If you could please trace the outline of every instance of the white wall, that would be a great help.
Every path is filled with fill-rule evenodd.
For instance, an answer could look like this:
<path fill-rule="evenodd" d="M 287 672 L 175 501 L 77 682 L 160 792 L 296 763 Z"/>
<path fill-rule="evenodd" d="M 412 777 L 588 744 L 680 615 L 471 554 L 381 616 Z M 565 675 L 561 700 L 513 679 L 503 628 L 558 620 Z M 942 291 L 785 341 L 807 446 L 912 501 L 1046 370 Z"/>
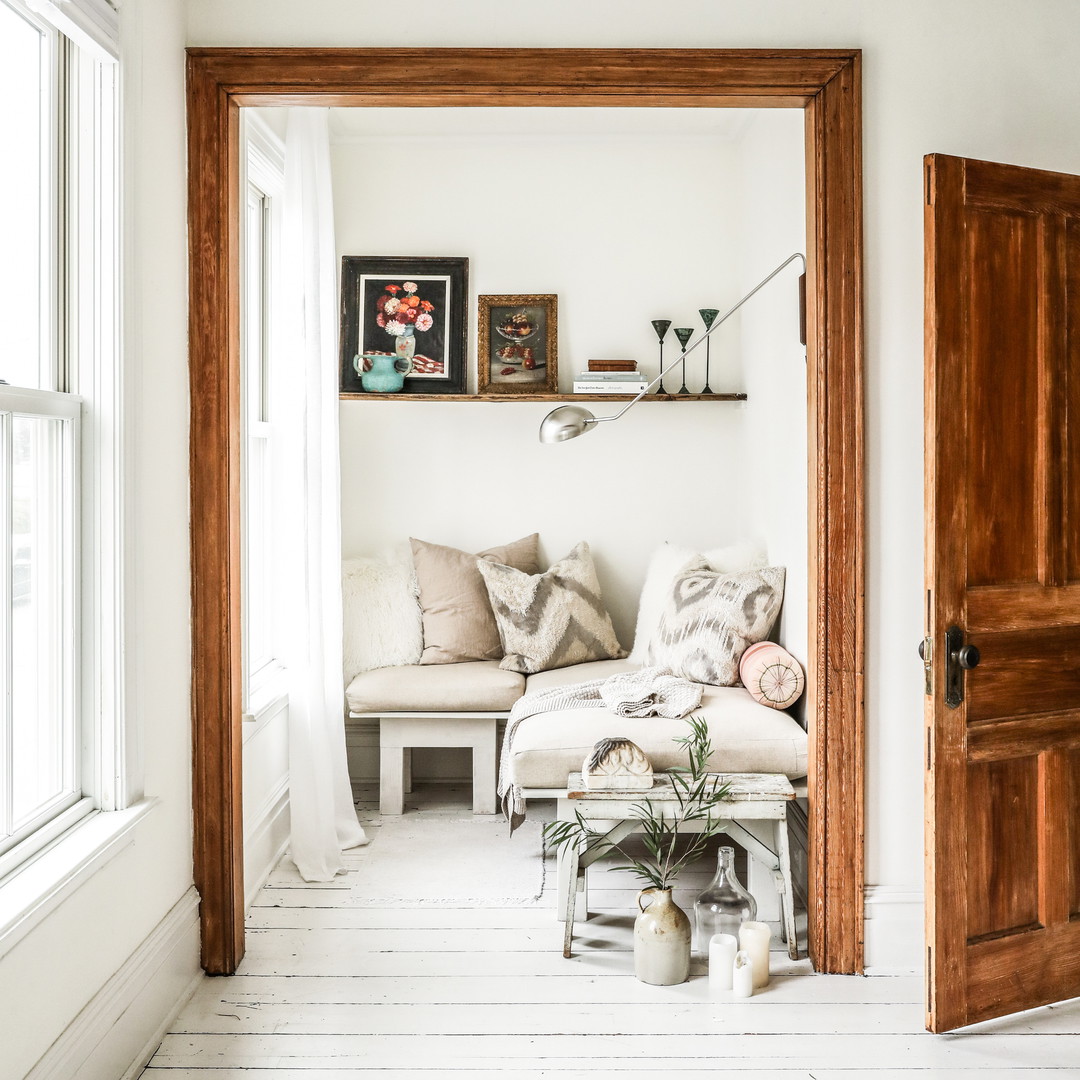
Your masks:
<path fill-rule="evenodd" d="M 801 247 L 803 114 L 728 110 L 388 109 L 335 111 L 332 123 L 336 228 L 339 254 L 458 254 L 470 257 L 469 375 L 475 389 L 478 293 L 559 293 L 559 382 L 565 392 L 590 356 L 633 357 L 651 377 L 658 373 L 658 349 L 650 319 L 663 316 L 703 334 L 699 307 L 726 309 L 748 288 L 745 246 L 761 219 L 769 234 L 757 251 Z M 598 564 L 605 598 L 625 647 L 632 645 L 637 599 L 649 553 L 663 539 L 709 547 L 752 533 L 791 561 L 788 614 L 804 657 L 806 610 L 804 379 L 799 345 L 778 354 L 770 335 L 784 302 L 795 320 L 791 289 L 781 301 L 777 290 L 760 300 L 765 339 L 742 344 L 734 320 L 711 339 L 710 384 L 717 391 L 754 389 L 750 407 L 727 403 L 640 406 L 618 423 L 564 446 L 539 446 L 535 426 L 550 406 L 524 404 L 345 402 L 341 406 L 344 551 L 367 555 L 411 535 L 476 550 L 536 529 L 541 535 L 547 564 L 587 538 Z M 786 426 L 768 430 L 774 458 L 787 459 L 786 485 L 802 489 L 795 502 L 796 528 L 770 507 L 759 508 L 747 498 L 740 479 L 747 456 L 746 419 L 776 417 L 778 395 L 796 415 L 795 439 L 785 440 Z M 748 202 L 746 191 L 778 162 L 796 162 L 772 187 L 791 208 L 786 237 L 764 199 Z M 413 759 L 416 777 L 468 775 L 467 752 L 418 752 Z M 704 383 L 705 352 L 700 350 L 689 360 L 688 386 L 696 392 Z M 376 764 L 354 755 L 354 781 L 373 773 Z M 670 330 L 664 347 L 667 366 L 679 355 L 678 341 Z M 794 353 L 795 382 L 775 377 Z M 386 169 L 396 162 L 411 166 L 396 173 L 389 199 Z M 684 163 L 687 174 L 673 198 L 672 171 Z M 666 386 L 679 389 L 678 371 Z"/>
<path fill-rule="evenodd" d="M 784 603 L 776 638 L 806 666 L 808 637 L 807 434 L 806 348 L 799 343 L 798 280 L 802 267 L 796 260 L 737 313 L 743 379 L 749 397 L 744 416 L 744 441 L 739 495 L 754 526 L 767 542 L 771 562 L 787 567 Z M 742 130 L 737 144 L 740 293 L 748 291 L 794 252 L 806 252 L 804 143 L 802 110 L 754 110 L 753 121 Z M 803 720 L 805 697 L 798 704 L 795 711 Z"/>
<path fill-rule="evenodd" d="M 20 1078 L 53 1046 L 67 1055 L 57 1076 L 116 1080 L 155 1033 L 198 968 L 198 937 L 192 879 L 190 784 L 191 755 L 187 432 L 188 428 L 183 17 L 181 0 L 125 0 L 122 13 L 124 139 L 129 152 L 126 159 L 125 342 L 129 462 L 127 596 L 128 719 L 139 752 L 131 764 L 147 795 L 160 802 L 135 828 L 132 841 L 0 959 L 0 1069 L 5 1077 Z M 162 969 L 146 967 L 157 948 L 169 959 Z M 88 1073 L 75 1068 L 92 1052 Z M 164 927 L 171 939 L 163 943 L 154 935 Z M 124 1019 L 109 1010 L 127 1010 Z"/>
<path fill-rule="evenodd" d="M 911 0 L 903 5 L 847 0 L 811 5 L 799 0 L 717 5 L 713 0 L 595 0 L 590 5 L 571 0 L 512 6 L 481 0 L 414 0 L 406 28 L 372 0 L 311 0 L 301 5 L 275 0 L 190 0 L 189 42 L 208 45 L 509 46 L 784 48 L 860 47 L 864 61 L 867 420 L 868 445 L 867 880 L 878 903 L 867 937 L 868 962 L 921 964 L 917 896 L 922 880 L 921 670 L 913 652 L 922 630 L 922 155 L 937 151 L 1080 173 L 1080 35 L 1074 34 L 1076 7 L 1072 0 L 1046 0 L 1036 5 L 1010 0 Z M 519 425 L 530 427 L 539 418 L 530 406 L 521 406 Z M 460 409 L 462 425 L 473 421 L 478 405 Z M 564 534 L 547 538 L 553 554 L 563 545 Z M 636 441 L 633 427 L 618 438 Z"/>
<path fill-rule="evenodd" d="M 661 316 L 702 331 L 697 309 L 730 297 L 735 266 L 731 216 L 709 211 L 731 203 L 736 185 L 729 144 L 716 138 L 606 133 L 515 135 L 529 118 L 488 109 L 491 133 L 451 137 L 436 130 L 398 138 L 351 139 L 333 148 L 337 242 L 341 254 L 456 254 L 470 257 L 469 346 L 471 378 L 476 370 L 476 295 L 486 293 L 559 293 L 559 366 L 564 390 L 592 356 L 628 357 L 657 374 L 657 342 L 649 320 Z M 737 404 L 640 405 L 619 422 L 566 445 L 541 446 L 535 432 L 549 406 L 531 403 L 343 402 L 341 406 L 343 548 L 346 555 L 371 553 L 411 535 L 476 551 L 539 530 L 546 562 L 558 559 L 582 538 L 590 543 L 619 637 L 630 648 L 641 580 L 649 553 L 663 539 L 712 545 L 742 535 L 746 525 L 738 502 L 724 496 L 738 454 L 740 419 Z M 695 161 L 677 209 L 672 204 L 671 168 L 686 158 Z M 742 379 L 715 349 L 713 386 L 740 388 Z M 401 155 L 423 167 L 388 173 L 388 163 Z M 669 331 L 665 362 L 679 353 Z M 387 200 L 387 175 L 393 176 L 392 211 Z M 689 380 L 700 387 L 702 359 Z M 685 452 L 688 432 L 695 451 Z"/>

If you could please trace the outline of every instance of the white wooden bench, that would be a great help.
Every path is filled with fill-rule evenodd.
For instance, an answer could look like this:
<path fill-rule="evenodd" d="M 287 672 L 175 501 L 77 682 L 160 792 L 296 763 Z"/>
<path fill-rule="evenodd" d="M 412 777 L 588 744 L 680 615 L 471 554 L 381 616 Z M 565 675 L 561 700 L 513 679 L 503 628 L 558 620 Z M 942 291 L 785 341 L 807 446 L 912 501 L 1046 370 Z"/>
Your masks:
<path fill-rule="evenodd" d="M 796 790 L 785 776 L 777 774 L 735 773 L 717 775 L 720 783 L 729 783 L 730 791 L 711 812 L 713 818 L 724 818 L 724 832 L 746 849 L 749 855 L 773 874 L 781 904 L 781 928 L 791 959 L 799 958 L 786 819 L 788 805 L 796 796 Z M 641 822 L 634 809 L 647 798 L 668 817 L 676 815 L 677 797 L 668 774 L 658 774 L 653 788 L 645 792 L 591 791 L 584 788 L 580 772 L 569 775 L 566 791 L 558 794 L 558 820 L 572 820 L 577 814 L 601 828 L 607 824 L 604 836 L 615 844 L 639 830 Z M 564 956 L 570 957 L 574 923 L 587 917 L 586 873 L 588 866 L 604 853 L 600 848 L 585 853 L 570 845 L 560 850 L 558 909 L 565 921 Z M 686 822 L 686 831 L 700 831 L 702 821 Z"/>
<path fill-rule="evenodd" d="M 474 714 L 435 711 L 392 714 L 350 712 L 350 718 L 379 720 L 380 774 L 379 797 L 381 815 L 401 815 L 404 811 L 404 796 L 412 790 L 411 752 L 413 747 L 452 748 L 472 748 L 472 806 L 474 814 L 496 814 L 497 754 L 497 723 L 509 716 L 505 711 Z"/>

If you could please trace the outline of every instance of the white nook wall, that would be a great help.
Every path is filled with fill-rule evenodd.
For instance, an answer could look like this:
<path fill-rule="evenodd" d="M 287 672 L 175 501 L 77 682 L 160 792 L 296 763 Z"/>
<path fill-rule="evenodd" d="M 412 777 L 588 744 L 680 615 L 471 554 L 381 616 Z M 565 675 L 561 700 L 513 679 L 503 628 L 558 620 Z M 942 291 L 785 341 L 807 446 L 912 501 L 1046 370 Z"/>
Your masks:
<path fill-rule="evenodd" d="M 632 357 L 650 377 L 658 373 L 658 348 L 650 319 L 663 316 L 702 335 L 700 307 L 728 308 L 800 242 L 801 225 L 778 243 L 772 209 L 758 202 L 750 213 L 744 195 L 749 135 L 759 120 L 771 121 L 765 137 L 752 137 L 748 152 L 771 155 L 757 170 L 784 164 L 773 185 L 799 223 L 803 198 L 801 113 L 765 114 L 733 110 L 335 109 L 332 119 L 336 230 L 339 252 L 346 255 L 461 255 L 470 258 L 468 369 L 475 387 L 478 294 L 558 293 L 560 388 L 567 392 L 590 357 Z M 632 645 L 638 596 L 650 552 L 664 539 L 705 548 L 753 534 L 789 559 L 796 647 L 805 653 L 805 422 L 761 433 L 792 466 L 772 479 L 776 498 L 793 506 L 794 520 L 760 512 L 744 491 L 744 469 L 757 466 L 744 432 L 769 427 L 779 393 L 795 390 L 805 411 L 805 381 L 792 273 L 785 292 L 780 281 L 753 301 L 767 324 L 790 330 L 786 355 L 767 337 L 743 348 L 736 318 L 711 338 L 710 384 L 717 391 L 755 389 L 750 403 L 639 404 L 627 417 L 568 444 L 539 445 L 536 430 L 549 405 L 527 403 L 344 401 L 341 406 L 343 548 L 347 555 L 371 554 L 410 535 L 475 551 L 538 530 L 545 565 L 561 557 L 581 538 L 589 542 L 621 642 Z M 467 751 L 416 754 L 415 775 L 468 775 Z M 697 391 L 705 381 L 704 347 L 689 359 L 688 388 Z M 678 341 L 670 330 L 665 345 L 665 366 L 679 355 Z M 374 778 L 377 765 L 370 751 L 363 759 L 362 776 Z M 757 244 L 757 214 L 771 235 Z M 619 410 L 602 402 L 588 404 L 598 414 Z M 792 380 L 778 372 L 793 353 Z M 678 372 L 665 381 L 669 391 L 681 386 Z"/>
<path fill-rule="evenodd" d="M 558 293 L 561 387 L 566 390 L 591 356 L 635 358 L 650 376 L 658 372 L 657 342 L 649 320 L 664 316 L 702 332 L 697 308 L 731 303 L 741 267 L 736 253 L 737 183 L 730 139 L 665 133 L 657 120 L 642 134 L 611 134 L 593 118 L 591 135 L 576 134 L 573 110 L 543 110 L 553 131 L 532 136 L 510 134 L 532 125 L 527 110 L 485 110 L 491 134 L 444 135 L 434 114 L 463 110 L 420 110 L 430 136 L 349 138 L 334 147 L 335 216 L 341 254 L 456 254 L 470 257 L 469 370 L 475 381 L 477 294 Z M 628 648 L 632 642 L 637 595 L 649 552 L 664 539 L 712 545 L 742 536 L 750 525 L 736 494 L 741 454 L 742 407 L 732 403 L 640 404 L 622 420 L 568 444 L 542 447 L 537 438 L 538 423 L 551 406 L 528 403 L 414 403 L 345 401 L 341 406 L 343 545 L 346 554 L 370 553 L 410 535 L 475 550 L 539 530 L 546 558 L 553 562 L 583 538 L 592 549 L 619 636 Z M 742 389 L 736 326 L 714 334 L 712 385 Z M 697 390 L 704 381 L 703 349 L 691 358 L 690 385 Z M 673 190 L 672 170 L 681 161 L 693 161 L 686 183 Z M 679 352 L 670 330 L 664 356 L 668 364 Z M 396 171 L 391 163 L 403 160 L 426 166 Z M 590 404 L 599 415 L 619 407 Z"/>

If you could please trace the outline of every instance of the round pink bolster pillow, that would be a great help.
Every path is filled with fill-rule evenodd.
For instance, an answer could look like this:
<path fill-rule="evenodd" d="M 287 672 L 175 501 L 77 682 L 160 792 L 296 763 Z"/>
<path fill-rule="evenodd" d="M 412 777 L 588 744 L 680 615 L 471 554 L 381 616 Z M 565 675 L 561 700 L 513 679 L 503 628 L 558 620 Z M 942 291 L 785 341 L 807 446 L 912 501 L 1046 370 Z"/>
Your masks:
<path fill-rule="evenodd" d="M 802 694 L 805 685 L 804 674 L 800 664 L 793 656 L 780 646 L 771 642 L 759 642 L 748 647 L 742 655 L 739 666 L 740 680 L 754 699 L 760 704 L 775 709 L 784 709 L 794 704 Z"/>

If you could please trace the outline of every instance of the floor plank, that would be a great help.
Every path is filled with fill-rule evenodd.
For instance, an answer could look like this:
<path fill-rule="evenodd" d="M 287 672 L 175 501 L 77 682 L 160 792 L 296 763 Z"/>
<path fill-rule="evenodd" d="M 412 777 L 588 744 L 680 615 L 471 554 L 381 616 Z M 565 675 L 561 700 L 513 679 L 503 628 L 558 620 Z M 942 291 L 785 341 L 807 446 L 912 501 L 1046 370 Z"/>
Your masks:
<path fill-rule="evenodd" d="M 583 1035 L 347 1035 L 203 1035 L 169 1034 L 154 1059 L 158 1064 L 187 1067 L 228 1065 L 256 1068 L 296 1067 L 298 1063 L 319 1068 L 432 1068 L 451 1062 L 459 1069 L 490 1068 L 496 1062 L 520 1067 L 522 1062 L 541 1059 L 550 1068 L 558 1061 L 570 1065 L 593 1060 L 628 1071 L 654 1070 L 666 1062 L 694 1060 L 709 1064 L 715 1072 L 751 1072 L 783 1064 L 811 1070 L 865 1068 L 868 1058 L 925 1067 L 978 1068 L 988 1064 L 1062 1067 L 1080 1062 L 1080 1035 L 955 1035 L 936 1038 L 921 1034 L 860 1034 L 841 1039 L 832 1033 L 799 1035 L 737 1034 L 591 1034 Z"/>
<path fill-rule="evenodd" d="M 515 976 L 410 977 L 406 976 L 268 976 L 203 980 L 190 1008 L 246 1006 L 261 1004 L 290 1003 L 297 1005 L 434 1004 L 469 1002 L 480 1005 L 513 1002 L 524 1005 L 555 1004 L 559 1005 L 641 1003 L 664 1005 L 716 1000 L 706 977 L 698 976 L 676 987 L 649 986 L 634 979 L 593 978 L 564 974 L 526 979 Z M 811 976 L 813 987 L 804 986 L 802 976 L 773 977 L 766 993 L 760 993 L 752 1000 L 755 1007 L 806 1003 L 810 997 L 817 1004 L 921 1004 L 922 979 L 913 975 L 863 979 L 834 976 Z"/>
<path fill-rule="evenodd" d="M 143 1075 L 150 1080 L 343 1080 L 350 1076 L 383 1077 L 387 1080 L 441 1080 L 448 1076 L 467 1076 L 472 1080 L 610 1080 L 625 1080 L 625 1069 L 579 1069 L 561 1066 L 547 1067 L 541 1064 L 529 1069 L 505 1068 L 458 1069 L 451 1063 L 444 1068 L 426 1069 L 365 1067 L 361 1070 L 288 1068 L 263 1069 L 233 1068 L 164 1069 L 150 1066 Z M 853 1080 L 862 1075 L 871 1075 L 876 1080 L 1071 1080 L 1079 1074 L 1074 1067 L 957 1069 L 934 1067 L 914 1067 L 909 1069 L 863 1070 L 810 1070 L 800 1065 L 789 1069 L 772 1068 L 753 1072 L 754 1080 Z M 710 1063 L 699 1064 L 696 1068 L 668 1064 L 661 1069 L 664 1080 L 699 1079 L 714 1071 Z"/>

